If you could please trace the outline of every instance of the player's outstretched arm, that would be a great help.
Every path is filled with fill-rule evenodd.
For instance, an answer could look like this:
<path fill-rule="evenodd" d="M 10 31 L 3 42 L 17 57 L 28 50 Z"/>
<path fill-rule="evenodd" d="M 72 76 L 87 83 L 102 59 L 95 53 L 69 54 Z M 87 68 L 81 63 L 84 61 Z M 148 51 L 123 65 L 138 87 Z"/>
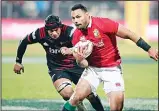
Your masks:
<path fill-rule="evenodd" d="M 158 59 L 159 54 L 157 49 L 153 48 L 139 36 L 125 27 L 120 24 L 119 25 L 118 30 L 116 35 L 119 37 L 126 39 L 130 39 L 131 40 L 135 43 L 136 43 L 137 46 L 141 48 L 147 52 L 148 52 L 148 54 L 150 57 L 151 58 L 157 61 Z"/>
<path fill-rule="evenodd" d="M 23 39 L 19 42 L 19 45 L 17 49 L 16 62 L 14 66 L 14 69 L 13 69 L 15 73 L 20 74 L 21 74 L 21 71 L 24 72 L 24 68 L 22 64 L 22 59 L 25 52 L 27 48 L 27 45 L 36 43 L 40 41 L 40 35 L 43 35 L 39 33 L 42 32 L 38 30 L 42 30 L 38 28 L 38 29 L 29 34 Z"/>
<path fill-rule="evenodd" d="M 17 51 L 16 62 L 14 66 L 14 69 L 13 69 L 15 73 L 20 74 L 21 74 L 21 71 L 24 72 L 24 68 L 22 64 L 22 58 L 25 52 L 27 45 L 25 41 L 25 39 L 24 39 L 20 41 L 19 44 Z"/>
<path fill-rule="evenodd" d="M 17 49 L 16 62 L 14 66 L 14 69 L 13 69 L 15 73 L 20 74 L 21 74 L 21 71 L 24 72 L 24 68 L 22 64 L 22 59 L 27 47 L 28 43 L 27 36 L 22 40 L 20 40 L 19 45 Z"/>

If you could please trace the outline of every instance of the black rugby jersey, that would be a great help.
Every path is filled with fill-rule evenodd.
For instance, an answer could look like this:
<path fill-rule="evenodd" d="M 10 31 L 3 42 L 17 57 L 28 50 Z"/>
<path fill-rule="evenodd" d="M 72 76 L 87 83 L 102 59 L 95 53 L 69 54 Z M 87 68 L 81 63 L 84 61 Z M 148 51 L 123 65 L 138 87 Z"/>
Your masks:
<path fill-rule="evenodd" d="M 18 47 L 17 53 L 16 62 L 21 63 L 22 63 L 22 58 L 24 54 L 28 44 L 40 43 L 44 49 L 46 53 L 47 64 L 50 71 L 51 70 L 61 70 L 68 69 L 76 67 L 78 67 L 73 56 L 71 55 L 62 55 L 60 51 L 60 48 L 64 46 L 68 47 L 72 47 L 72 42 L 71 44 L 73 29 L 74 31 L 73 27 L 69 26 L 67 26 L 63 24 L 61 29 L 61 33 L 58 39 L 52 39 L 48 34 L 44 27 L 39 28 L 26 36 L 20 43 Z"/>

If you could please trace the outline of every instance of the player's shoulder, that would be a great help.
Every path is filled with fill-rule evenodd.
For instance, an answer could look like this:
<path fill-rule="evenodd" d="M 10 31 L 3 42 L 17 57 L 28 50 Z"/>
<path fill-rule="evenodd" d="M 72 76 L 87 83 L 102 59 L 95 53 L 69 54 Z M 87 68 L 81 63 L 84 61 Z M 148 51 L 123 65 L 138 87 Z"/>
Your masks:
<path fill-rule="evenodd" d="M 61 30 L 62 30 L 63 35 L 67 36 L 71 36 L 74 31 L 74 28 L 72 26 L 68 25 L 62 24 Z"/>
<path fill-rule="evenodd" d="M 92 19 L 92 23 L 95 27 L 96 26 L 102 30 L 104 30 L 117 24 L 119 24 L 117 22 L 109 18 L 99 17 L 93 17 Z"/>
<path fill-rule="evenodd" d="M 41 39 L 45 37 L 46 37 L 46 31 L 44 25 L 43 27 L 39 27 L 37 30 L 37 32 L 39 36 Z"/>
<path fill-rule="evenodd" d="M 99 17 L 92 17 L 92 23 L 95 24 L 100 25 L 104 23 L 114 21 L 110 19 L 109 18 Z"/>
<path fill-rule="evenodd" d="M 73 28 L 73 27 L 68 25 L 62 24 L 62 27 L 61 28 L 63 32 L 70 30 L 74 29 Z"/>

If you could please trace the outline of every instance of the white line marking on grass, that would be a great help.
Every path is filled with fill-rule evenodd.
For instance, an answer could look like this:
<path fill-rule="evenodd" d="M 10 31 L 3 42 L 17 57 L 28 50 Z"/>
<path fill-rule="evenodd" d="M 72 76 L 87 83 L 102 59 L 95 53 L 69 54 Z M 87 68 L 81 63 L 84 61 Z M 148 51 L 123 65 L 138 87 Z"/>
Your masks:
<path fill-rule="evenodd" d="M 132 64 L 138 64 L 136 63 L 141 64 L 146 64 L 144 63 L 148 64 L 153 63 L 155 62 L 151 59 L 147 59 L 137 58 L 122 58 L 123 63 Z M 47 63 L 46 60 L 46 58 L 44 57 L 24 57 L 23 60 L 24 63 L 34 64 L 37 63 L 44 64 L 42 63 Z M 15 63 L 15 57 L 9 56 L 11 57 L 3 56 L 2 57 L 2 63 Z"/>
<path fill-rule="evenodd" d="M 1 104 L 4 106 L 2 106 L 2 110 L 59 110 L 64 105 L 65 101 L 61 99 L 55 100 L 57 99 L 30 99 L 32 100 L 28 99 L 24 99 L 19 100 L 5 100 L 5 105 Z M 132 99 L 125 99 L 124 103 L 124 107 L 123 110 L 158 110 L 158 98 L 154 99 L 156 98 L 148 98 L 150 99 L 146 98 L 145 99 L 143 98 L 136 98 Z M 103 105 L 106 110 L 109 110 L 109 105 L 107 99 L 101 99 Z M 86 106 L 88 110 L 92 110 L 92 106 L 91 105 L 86 98 L 84 101 L 83 101 Z M 18 103 L 17 106 L 16 107 L 14 103 L 17 103 L 19 102 L 24 104 L 20 104 L 23 106 L 21 106 L 20 107 Z M 27 106 L 24 106 L 25 105 L 27 104 Z M 2 102 L 3 104 L 3 99 Z M 12 102 L 13 104 L 11 104 Z M 14 104 L 14 106 L 12 105 Z M 31 104 L 28 104 L 29 103 Z M 41 107 L 38 107 L 39 106 Z"/>
<path fill-rule="evenodd" d="M 28 107 L 20 106 L 4 106 L 3 105 L 2 110 L 48 110 L 46 109 L 40 109 Z"/>

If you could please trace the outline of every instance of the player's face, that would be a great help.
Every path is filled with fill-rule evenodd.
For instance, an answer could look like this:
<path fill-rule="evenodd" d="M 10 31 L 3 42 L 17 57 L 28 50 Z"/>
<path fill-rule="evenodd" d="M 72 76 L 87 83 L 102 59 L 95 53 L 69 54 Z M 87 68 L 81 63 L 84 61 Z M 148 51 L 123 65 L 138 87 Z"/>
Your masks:
<path fill-rule="evenodd" d="M 61 32 L 61 28 L 58 28 L 54 29 L 48 30 L 48 33 L 51 38 L 56 39 L 60 36 Z"/>
<path fill-rule="evenodd" d="M 88 12 L 84 12 L 84 11 L 80 9 L 76 9 L 78 10 L 75 10 L 71 12 L 72 20 L 72 21 L 78 29 L 84 29 L 88 26 L 89 22 L 89 16 Z"/>

